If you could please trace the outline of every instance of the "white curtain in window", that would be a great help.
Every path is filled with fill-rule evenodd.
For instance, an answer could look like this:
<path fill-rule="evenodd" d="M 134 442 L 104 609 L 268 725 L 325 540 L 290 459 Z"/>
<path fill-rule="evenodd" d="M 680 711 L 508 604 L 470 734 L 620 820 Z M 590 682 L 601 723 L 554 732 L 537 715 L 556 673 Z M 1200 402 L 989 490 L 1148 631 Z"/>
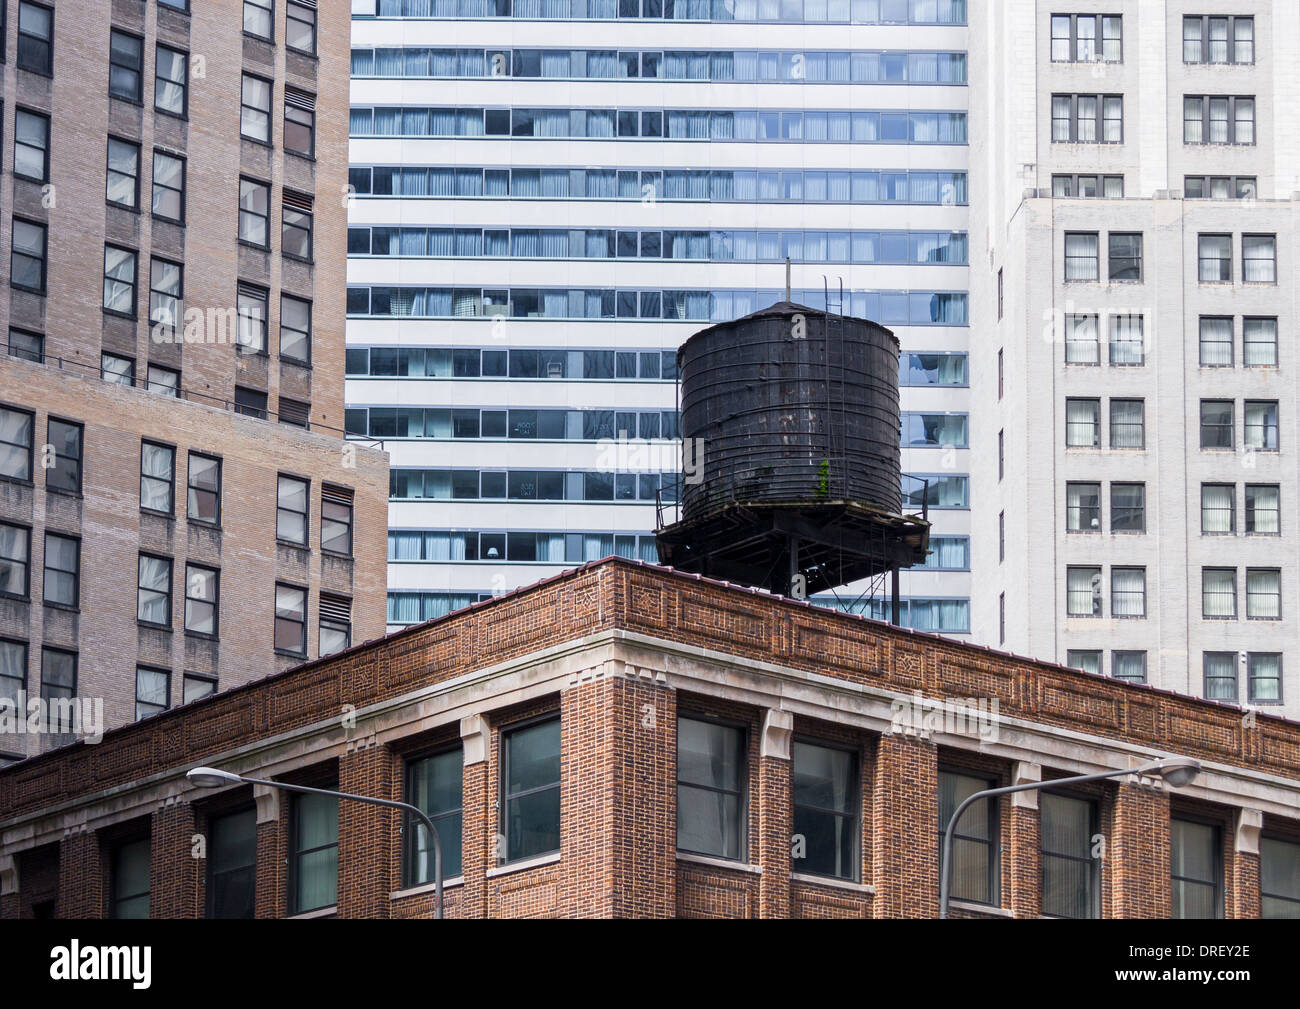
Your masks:
<path fill-rule="evenodd" d="M 1269 318 L 1253 319 L 1243 320 L 1244 347 L 1243 352 L 1244 365 L 1255 367 L 1262 366 L 1275 366 L 1277 362 L 1277 320 Z"/>
<path fill-rule="evenodd" d="M 1207 617 L 1229 618 L 1236 615 L 1235 570 L 1203 570 L 1203 614 Z"/>
<path fill-rule="evenodd" d="M 1202 485 L 1202 517 L 1203 533 L 1227 533 L 1233 531 L 1233 515 L 1235 492 L 1235 485 Z"/>
<path fill-rule="evenodd" d="M 1098 279 L 1098 236 L 1094 234 L 1067 234 L 1065 241 L 1066 270 L 1065 279 L 1072 281 L 1089 281 Z"/>
<path fill-rule="evenodd" d="M 1145 614 L 1145 571 L 1141 569 L 1124 569 L 1118 568 L 1112 570 L 1112 615 L 1116 617 L 1139 617 Z"/>
<path fill-rule="evenodd" d="M 1280 572 L 1276 570 L 1253 570 L 1247 572 L 1247 617 L 1259 619 L 1277 619 L 1281 617 L 1280 602 Z"/>

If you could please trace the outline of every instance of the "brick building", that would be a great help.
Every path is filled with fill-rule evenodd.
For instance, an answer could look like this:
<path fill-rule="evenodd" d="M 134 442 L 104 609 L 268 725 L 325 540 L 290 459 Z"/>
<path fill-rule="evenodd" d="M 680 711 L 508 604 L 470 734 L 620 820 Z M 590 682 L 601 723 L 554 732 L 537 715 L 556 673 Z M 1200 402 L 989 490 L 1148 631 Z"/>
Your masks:
<path fill-rule="evenodd" d="M 212 0 L 191 7 L 186 0 L 4 0 L 0 76 L 3 95 L 0 254 L 9 276 L 0 294 L 0 664 L 0 699 L 102 699 L 105 722 L 119 724 L 383 632 L 387 457 L 364 444 L 342 442 L 349 17 L 337 3 Z M 36 752 L 49 735 L 3 734 L 0 762 Z"/>
<path fill-rule="evenodd" d="M 427 917 L 434 911 L 429 859 L 395 811 L 247 785 L 202 792 L 184 778 L 194 765 L 414 802 L 436 819 L 447 855 L 447 916 L 926 917 L 938 912 L 938 822 L 959 798 L 983 787 L 1136 766 L 1159 754 L 1196 757 L 1204 771 L 1185 789 L 1128 777 L 1084 790 L 1030 792 L 973 807 L 958 832 L 954 913 L 985 917 L 1297 916 L 1300 900 L 1300 725 L 1279 719 L 921 634 L 628 560 L 610 559 L 113 732 L 95 747 L 81 742 L 0 771 L 0 917 L 141 915 Z M 969 699 L 942 711 L 928 701 Z"/>

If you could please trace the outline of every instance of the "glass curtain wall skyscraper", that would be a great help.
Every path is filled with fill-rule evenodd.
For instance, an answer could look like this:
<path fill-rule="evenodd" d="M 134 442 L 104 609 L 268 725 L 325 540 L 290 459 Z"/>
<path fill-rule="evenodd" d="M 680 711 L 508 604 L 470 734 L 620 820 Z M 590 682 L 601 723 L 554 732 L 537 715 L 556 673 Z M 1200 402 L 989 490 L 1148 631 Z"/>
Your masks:
<path fill-rule="evenodd" d="M 675 349 L 709 322 L 742 316 L 784 298 L 785 259 L 791 260 L 792 299 L 816 308 L 842 309 L 891 327 L 900 336 L 905 510 L 918 512 L 927 496 L 935 546 L 926 568 L 903 575 L 903 620 L 911 626 L 956 634 L 969 632 L 967 31 L 965 3 L 950 0 L 353 0 L 347 367 L 348 431 L 383 443 L 391 455 L 388 623 L 394 629 L 610 554 L 657 560 L 653 534 L 660 509 L 671 522 L 678 462 Z M 884 615 L 856 597 L 861 586 L 818 601 Z"/>

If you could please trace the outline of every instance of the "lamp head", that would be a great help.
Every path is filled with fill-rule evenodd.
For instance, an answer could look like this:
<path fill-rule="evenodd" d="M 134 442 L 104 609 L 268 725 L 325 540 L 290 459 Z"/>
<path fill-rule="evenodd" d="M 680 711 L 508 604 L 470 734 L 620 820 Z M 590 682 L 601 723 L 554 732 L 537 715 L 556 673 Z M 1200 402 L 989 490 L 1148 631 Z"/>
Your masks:
<path fill-rule="evenodd" d="M 1191 783 L 1200 774 L 1201 766 L 1198 760 L 1182 757 L 1169 757 L 1158 761 L 1152 771 L 1157 774 L 1172 788 L 1181 788 Z"/>
<path fill-rule="evenodd" d="M 237 774 L 210 767 L 198 767 L 190 770 L 186 773 L 186 777 L 191 783 L 200 788 L 216 788 L 241 782 L 243 779 Z"/>

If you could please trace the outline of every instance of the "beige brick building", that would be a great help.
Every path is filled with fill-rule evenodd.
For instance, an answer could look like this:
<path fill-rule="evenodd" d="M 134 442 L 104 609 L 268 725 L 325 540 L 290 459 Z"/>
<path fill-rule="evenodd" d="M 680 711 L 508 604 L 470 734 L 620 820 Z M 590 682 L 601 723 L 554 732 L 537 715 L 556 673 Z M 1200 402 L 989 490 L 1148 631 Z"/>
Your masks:
<path fill-rule="evenodd" d="M 102 698 L 108 726 L 274 672 L 294 661 L 382 633 L 387 459 L 369 446 L 342 443 L 345 216 L 349 18 L 339 4 L 297 0 L 21 2 L 5 0 L 4 9 L 3 118 L 0 254 L 9 278 L 0 297 L 0 550 L 0 696 Z M 0 735 L 0 760 L 37 751 L 37 736 Z"/>

